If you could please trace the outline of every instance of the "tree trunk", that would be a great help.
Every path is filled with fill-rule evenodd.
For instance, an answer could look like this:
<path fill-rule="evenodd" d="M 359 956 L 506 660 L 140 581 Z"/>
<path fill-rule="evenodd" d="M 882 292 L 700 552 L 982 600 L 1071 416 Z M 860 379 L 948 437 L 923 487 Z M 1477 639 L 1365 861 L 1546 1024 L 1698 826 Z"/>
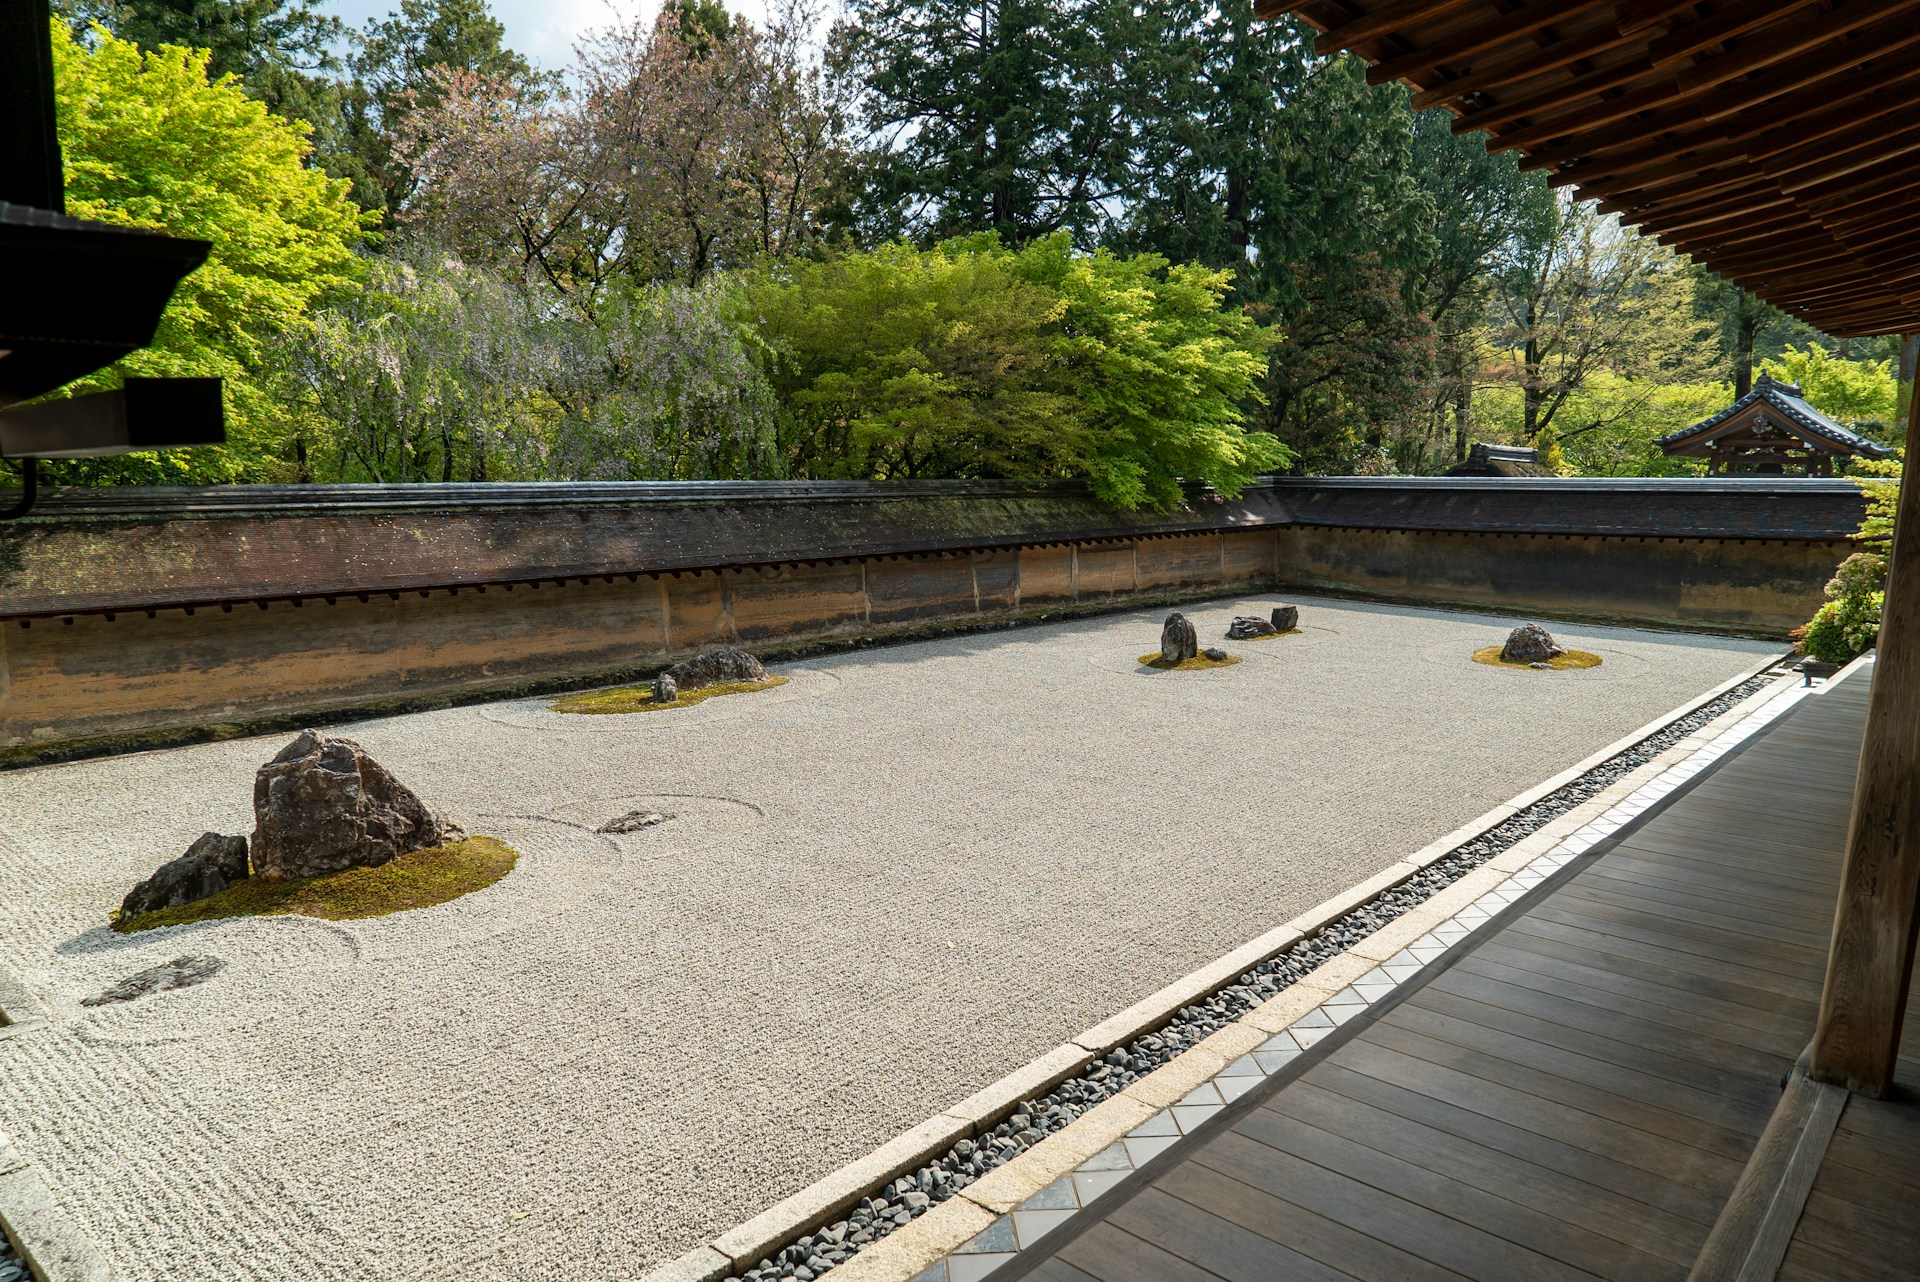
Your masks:
<path fill-rule="evenodd" d="M 1736 328 L 1736 338 L 1733 366 L 1735 395 L 1736 399 L 1749 393 L 1752 386 L 1754 344 L 1760 318 L 1743 312 Z"/>

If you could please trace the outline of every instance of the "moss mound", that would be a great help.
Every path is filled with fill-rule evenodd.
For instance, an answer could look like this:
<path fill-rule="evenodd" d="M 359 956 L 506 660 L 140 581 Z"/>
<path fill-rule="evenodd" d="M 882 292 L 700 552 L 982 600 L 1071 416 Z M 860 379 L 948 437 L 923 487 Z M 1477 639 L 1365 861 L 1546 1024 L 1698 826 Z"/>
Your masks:
<path fill-rule="evenodd" d="M 1571 650 L 1548 661 L 1548 665 L 1555 670 L 1585 669 L 1600 666 L 1603 661 L 1600 656 L 1589 652 Z M 1500 657 L 1504 646 L 1494 645 L 1475 651 L 1472 656 L 1474 661 L 1486 665 L 1511 669 L 1532 670 L 1532 665 L 1504 660 Z"/>
<path fill-rule="evenodd" d="M 1237 664 L 1243 660 L 1237 656 L 1230 656 L 1223 660 L 1211 660 L 1201 654 L 1177 664 L 1166 661 L 1158 651 L 1147 655 L 1140 656 L 1138 662 L 1144 666 L 1162 671 L 1193 671 L 1223 668 Z"/>
<path fill-rule="evenodd" d="M 405 853 L 380 866 L 354 868 L 309 879 L 279 880 L 249 877 L 206 899 L 113 921 L 113 929 L 122 933 L 242 916 L 294 914 L 334 921 L 370 918 L 444 903 L 486 887 L 503 878 L 517 864 L 518 852 L 503 842 L 484 836 L 474 836 L 457 843 Z"/>
<path fill-rule="evenodd" d="M 655 703 L 650 685 L 631 686 L 567 696 L 551 704 L 551 710 L 556 712 L 594 715 L 652 711 L 688 707 L 714 697 L 768 690 L 787 683 L 788 677 L 770 676 L 762 681 L 721 683 L 683 692 L 671 702 Z"/>

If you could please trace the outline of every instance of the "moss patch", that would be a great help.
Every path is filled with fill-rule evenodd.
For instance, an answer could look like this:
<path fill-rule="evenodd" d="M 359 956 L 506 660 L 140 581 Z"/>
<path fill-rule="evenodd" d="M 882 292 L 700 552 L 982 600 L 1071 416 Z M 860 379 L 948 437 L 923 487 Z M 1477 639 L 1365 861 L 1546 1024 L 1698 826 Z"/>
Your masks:
<path fill-rule="evenodd" d="M 554 712 L 584 714 L 609 714 L 652 711 L 692 706 L 713 697 L 767 690 L 787 683 L 789 679 L 783 676 L 770 676 L 763 681 L 720 683 L 681 693 L 675 700 L 667 703 L 655 703 L 650 685 L 631 686 L 572 695 L 556 701 L 550 708 Z"/>
<path fill-rule="evenodd" d="M 1585 669 L 1600 666 L 1603 661 L 1600 656 L 1589 652 L 1571 650 L 1548 661 L 1548 665 L 1555 670 Z M 1534 670 L 1530 664 L 1508 661 L 1501 658 L 1503 646 L 1495 645 L 1476 650 L 1471 657 L 1475 662 L 1491 666 L 1523 670 Z"/>
<path fill-rule="evenodd" d="M 112 922 L 113 929 L 122 933 L 242 916 L 294 914 L 334 921 L 370 918 L 444 903 L 489 886 L 514 869 L 519 853 L 505 843 L 487 836 L 474 836 L 453 844 L 410 852 L 379 866 L 354 868 L 309 879 L 279 880 L 249 877 L 206 899 Z"/>
<path fill-rule="evenodd" d="M 1177 664 L 1166 661 L 1158 651 L 1138 658 L 1138 662 L 1144 666 L 1162 671 L 1193 671 L 1223 668 L 1237 664 L 1243 660 L 1237 656 L 1230 656 L 1223 660 L 1211 660 L 1201 654 Z"/>

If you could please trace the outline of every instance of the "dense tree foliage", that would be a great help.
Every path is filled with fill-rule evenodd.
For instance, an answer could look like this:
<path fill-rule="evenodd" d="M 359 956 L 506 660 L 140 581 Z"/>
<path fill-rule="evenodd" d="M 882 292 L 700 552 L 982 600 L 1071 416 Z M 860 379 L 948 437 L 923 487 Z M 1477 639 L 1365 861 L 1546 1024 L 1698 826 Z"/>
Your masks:
<path fill-rule="evenodd" d="M 699 282 L 714 270 L 801 251 L 816 240 L 836 152 L 835 130 L 796 25 L 709 25 L 698 20 L 699 10 L 666 9 L 657 21 L 611 28 L 582 49 L 574 87 L 542 88 L 513 77 L 437 67 L 427 77 L 437 100 L 417 107 L 399 124 L 394 152 L 420 184 L 401 220 L 476 261 L 503 263 L 580 300 L 590 312 L 598 292 L 612 280 Z"/>
<path fill-rule="evenodd" d="M 1085 476 L 1103 498 L 1124 507 L 1178 505 L 1181 478 L 1203 479 L 1229 495 L 1287 458 L 1275 437 L 1243 429 L 1240 405 L 1257 397 L 1257 380 L 1273 337 L 1236 310 L 1221 307 L 1229 277 L 1194 266 L 1171 266 L 1156 256 L 1079 255 L 1062 232 L 1011 251 L 990 234 L 917 249 L 902 245 L 769 269 L 745 291 L 750 320 L 765 343 L 770 377 L 786 408 L 779 449 L 791 475 L 890 479 L 941 476 L 1024 478 Z"/>
<path fill-rule="evenodd" d="M 1654 442 L 1729 402 L 1761 368 L 1805 384 L 1813 403 L 1894 443 L 1918 343 L 1830 340 L 1549 188 L 1392 85 L 1370 86 L 1358 60 L 1318 57 L 1295 20 L 1255 21 L 1252 0 L 987 0 L 851 0 L 825 32 L 805 0 L 785 0 L 761 23 L 730 14 L 722 0 L 667 0 L 655 16 L 592 33 L 567 69 L 537 69 L 511 49 L 485 0 L 399 0 L 393 12 L 347 31 L 319 0 L 60 0 L 63 116 L 76 209 L 213 238 L 216 258 L 181 290 L 156 348 L 125 368 L 224 374 L 236 430 L 226 451 L 66 468 L 73 479 L 434 479 L 522 477 L 1085 476 L 1112 503 L 1169 505 L 1185 477 L 1231 490 L 1261 470 L 1435 473 L 1483 439 L 1533 444 L 1555 468 L 1596 474 L 1685 473 Z"/>
<path fill-rule="evenodd" d="M 152 346 L 67 389 L 74 394 L 116 384 L 126 375 L 219 375 L 226 379 L 232 448 L 64 465 L 70 477 L 100 476 L 118 479 L 245 479 L 273 452 L 273 410 L 259 375 L 274 348 L 317 305 L 351 292 L 361 269 L 353 249 L 361 234 L 362 213 L 346 198 L 346 184 L 304 167 L 307 142 L 301 130 L 248 97 L 231 75 L 208 81 L 207 54 L 165 45 L 149 52 L 95 28 L 88 44 L 77 43 L 56 25 L 54 59 L 69 212 L 81 218 L 160 230 L 213 242 L 209 260 L 178 287 Z"/>

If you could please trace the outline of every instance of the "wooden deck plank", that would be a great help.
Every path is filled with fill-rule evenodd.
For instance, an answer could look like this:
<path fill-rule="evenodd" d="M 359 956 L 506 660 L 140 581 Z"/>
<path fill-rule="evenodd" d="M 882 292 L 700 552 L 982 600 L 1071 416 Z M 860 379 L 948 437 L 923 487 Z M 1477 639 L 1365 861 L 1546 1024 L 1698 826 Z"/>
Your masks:
<path fill-rule="evenodd" d="M 1056 1258 L 1101 1282 L 1184 1276 L 1126 1254 L 1149 1241 L 1214 1277 L 1290 1277 L 1277 1247 L 1361 1282 L 1444 1276 L 1499 1282 L 1517 1278 L 1684 1278 L 1778 1103 L 1780 1077 L 1812 1036 L 1865 704 L 1865 681 L 1855 677 L 1809 699 L 1598 855 L 1578 864 L 1490 932 L 1468 942 L 1402 1001 L 1343 1027 L 1291 1071 L 1256 1089 L 1007 1270 L 1008 1282 Z M 1849 1244 L 1894 1207 L 1920 1205 L 1920 1133 L 1911 1104 L 1844 1114 L 1780 1276 L 1796 1279 L 1878 1277 L 1892 1251 Z M 1911 1279 L 1920 1246 L 1896 1234 Z M 1902 1046 L 1920 1081 L 1920 1034 Z"/>

